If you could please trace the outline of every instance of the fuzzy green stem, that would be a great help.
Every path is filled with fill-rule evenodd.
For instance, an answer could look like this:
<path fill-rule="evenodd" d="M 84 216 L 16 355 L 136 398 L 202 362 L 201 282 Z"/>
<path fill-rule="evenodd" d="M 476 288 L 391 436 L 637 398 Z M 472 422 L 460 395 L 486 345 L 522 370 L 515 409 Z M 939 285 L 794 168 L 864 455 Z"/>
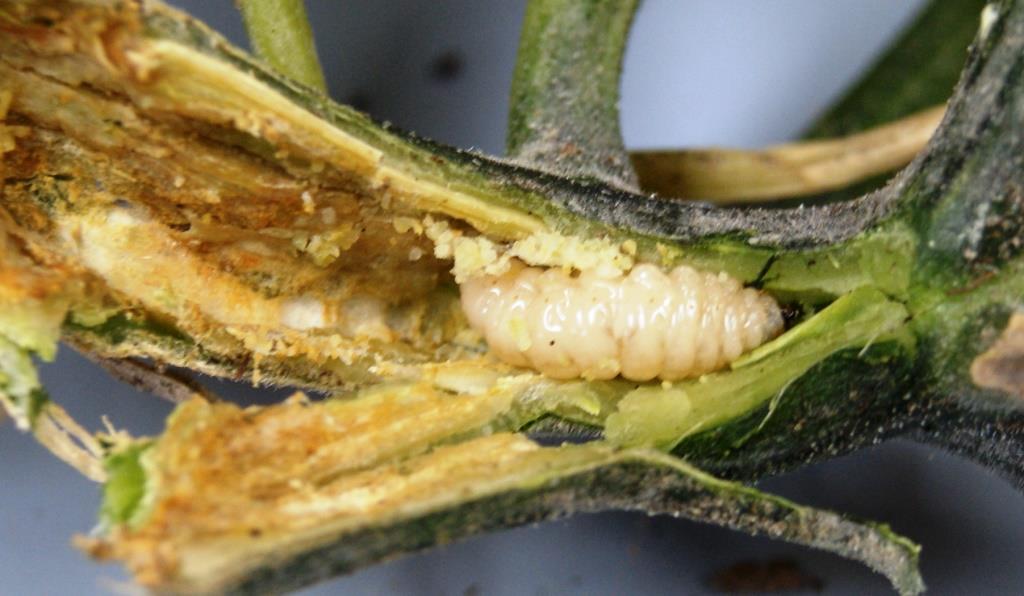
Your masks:
<path fill-rule="evenodd" d="M 256 53 L 278 71 L 300 82 L 322 91 L 327 88 L 315 47 L 313 35 L 307 16 L 303 0 L 238 0 L 237 4 L 242 15 L 252 45 Z"/>
<path fill-rule="evenodd" d="M 966 49 L 978 32 L 979 16 L 988 0 L 931 0 L 921 11 L 918 16 L 834 106 L 827 111 L 806 133 L 807 138 L 831 138 L 850 134 L 895 120 L 947 100 L 959 77 L 967 57 Z"/>
<path fill-rule="evenodd" d="M 922 8 L 916 18 L 849 90 L 805 132 L 804 139 L 825 139 L 844 136 L 887 123 L 947 100 L 960 75 L 967 57 L 967 48 L 978 30 L 979 16 L 988 0 L 966 0 L 960 1 L 932 0 Z M 814 200 L 818 202 L 832 202 L 852 199 L 880 188 L 893 175 L 891 170 L 843 188 L 819 194 Z"/>
<path fill-rule="evenodd" d="M 636 187 L 636 179 L 621 137 L 618 107 L 619 81 L 625 44 L 638 0 L 611 2 L 600 0 L 531 0 L 527 7 L 512 84 L 507 143 L 508 154 L 531 165 L 573 177 L 592 176 L 624 187 Z"/>

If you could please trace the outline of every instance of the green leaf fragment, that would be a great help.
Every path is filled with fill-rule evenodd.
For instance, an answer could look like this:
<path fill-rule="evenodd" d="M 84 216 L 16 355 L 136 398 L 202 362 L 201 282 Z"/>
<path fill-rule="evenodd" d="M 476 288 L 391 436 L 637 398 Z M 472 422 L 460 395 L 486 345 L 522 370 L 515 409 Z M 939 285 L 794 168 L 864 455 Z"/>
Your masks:
<path fill-rule="evenodd" d="M 0 334 L 0 403 L 22 430 L 34 429 L 35 421 L 48 399 L 41 387 L 36 370 L 27 351 Z"/>
<path fill-rule="evenodd" d="M 104 485 L 100 516 L 100 520 L 104 527 L 112 527 L 120 524 L 135 525 L 144 518 L 145 510 L 142 506 L 147 492 L 147 475 L 142 459 L 152 444 L 147 441 L 139 441 L 107 456 L 104 461 L 104 467 L 108 475 L 108 480 Z"/>

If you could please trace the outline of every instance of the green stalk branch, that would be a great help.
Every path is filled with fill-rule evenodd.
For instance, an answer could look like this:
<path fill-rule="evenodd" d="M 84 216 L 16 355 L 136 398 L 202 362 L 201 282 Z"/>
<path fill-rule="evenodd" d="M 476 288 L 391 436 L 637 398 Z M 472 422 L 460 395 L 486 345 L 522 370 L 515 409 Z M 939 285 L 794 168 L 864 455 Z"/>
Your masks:
<path fill-rule="evenodd" d="M 303 0 L 238 0 L 237 4 L 242 16 L 252 45 L 256 53 L 282 74 L 322 91 L 326 89 L 325 80 L 317 54 L 311 29 L 307 16 Z"/>
<path fill-rule="evenodd" d="M 844 136 L 893 121 L 946 101 L 958 80 L 967 57 L 966 49 L 978 32 L 980 15 L 988 0 L 931 0 L 921 11 L 915 20 L 891 45 L 850 89 L 805 134 L 805 138 L 820 139 Z"/>
<path fill-rule="evenodd" d="M 624 147 L 620 131 L 618 106 L 621 65 L 630 25 L 639 0 L 611 2 L 599 0 L 532 0 L 527 6 L 511 90 L 507 145 L 508 155 L 535 167 L 574 177 L 584 176 L 595 177 L 622 187 L 636 188 L 636 177 Z"/>

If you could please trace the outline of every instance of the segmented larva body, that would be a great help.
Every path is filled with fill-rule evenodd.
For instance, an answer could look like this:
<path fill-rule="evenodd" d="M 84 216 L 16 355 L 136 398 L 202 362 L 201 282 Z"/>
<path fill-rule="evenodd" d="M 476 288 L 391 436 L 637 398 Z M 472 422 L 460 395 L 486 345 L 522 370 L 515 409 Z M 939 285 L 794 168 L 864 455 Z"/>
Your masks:
<path fill-rule="evenodd" d="M 682 265 L 667 274 L 653 265 L 636 265 L 627 275 L 586 272 L 574 277 L 557 268 L 549 269 L 528 267 L 516 261 L 505 275 L 474 277 L 460 287 L 463 307 L 471 326 L 485 337 L 490 349 L 499 359 L 513 365 L 535 369 L 552 378 L 610 379 L 620 375 L 630 380 L 643 381 L 654 379 L 673 380 L 696 376 L 719 369 L 778 334 L 784 325 L 780 310 L 773 298 L 747 287 L 725 274 L 703 273 Z"/>

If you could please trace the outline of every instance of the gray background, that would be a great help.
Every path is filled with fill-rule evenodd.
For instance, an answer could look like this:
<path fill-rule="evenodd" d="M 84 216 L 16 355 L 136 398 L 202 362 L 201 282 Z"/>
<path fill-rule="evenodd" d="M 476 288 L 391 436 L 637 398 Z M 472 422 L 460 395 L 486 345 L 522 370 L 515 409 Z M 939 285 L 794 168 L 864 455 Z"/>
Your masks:
<path fill-rule="evenodd" d="M 686 0 L 646 0 L 638 17 L 626 61 L 622 104 L 624 133 L 629 147 L 708 145 L 754 146 L 791 139 L 831 102 L 922 4 L 916 0 Z M 804 570 L 824 580 L 826 594 L 885 593 L 887 583 L 862 568 L 832 556 L 684 521 L 609 513 L 499 533 L 383 565 L 306 590 L 304 594 L 549 594 L 706 593 L 708 574 L 743 559 L 795 558 Z M 318 1 L 309 3 L 333 97 L 361 105 L 376 117 L 448 143 L 500 153 L 522 1 Z M 762 487 L 802 502 L 889 522 L 895 529 L 923 543 L 922 565 L 933 594 L 1018 592 L 1024 576 L 1018 551 L 1024 537 L 1024 500 L 1005 483 L 972 464 L 911 444 L 897 442 L 765 482 Z M 0 594 L 124 593 L 126 576 L 116 567 L 91 564 L 69 546 L 69 537 L 93 525 L 99 490 L 6 424 L 0 427 Z M 55 398 L 88 426 L 98 427 L 101 413 L 136 433 L 157 433 L 170 407 L 107 379 L 103 373 L 65 347 L 55 363 L 42 366 L 43 379 Z M 230 1 L 179 2 L 238 42 L 242 28 Z M 456 77 L 442 80 L 434 74 L 436 56 L 454 51 L 462 64 Z M 252 388 L 216 382 L 215 386 L 237 399 L 252 399 Z"/>

